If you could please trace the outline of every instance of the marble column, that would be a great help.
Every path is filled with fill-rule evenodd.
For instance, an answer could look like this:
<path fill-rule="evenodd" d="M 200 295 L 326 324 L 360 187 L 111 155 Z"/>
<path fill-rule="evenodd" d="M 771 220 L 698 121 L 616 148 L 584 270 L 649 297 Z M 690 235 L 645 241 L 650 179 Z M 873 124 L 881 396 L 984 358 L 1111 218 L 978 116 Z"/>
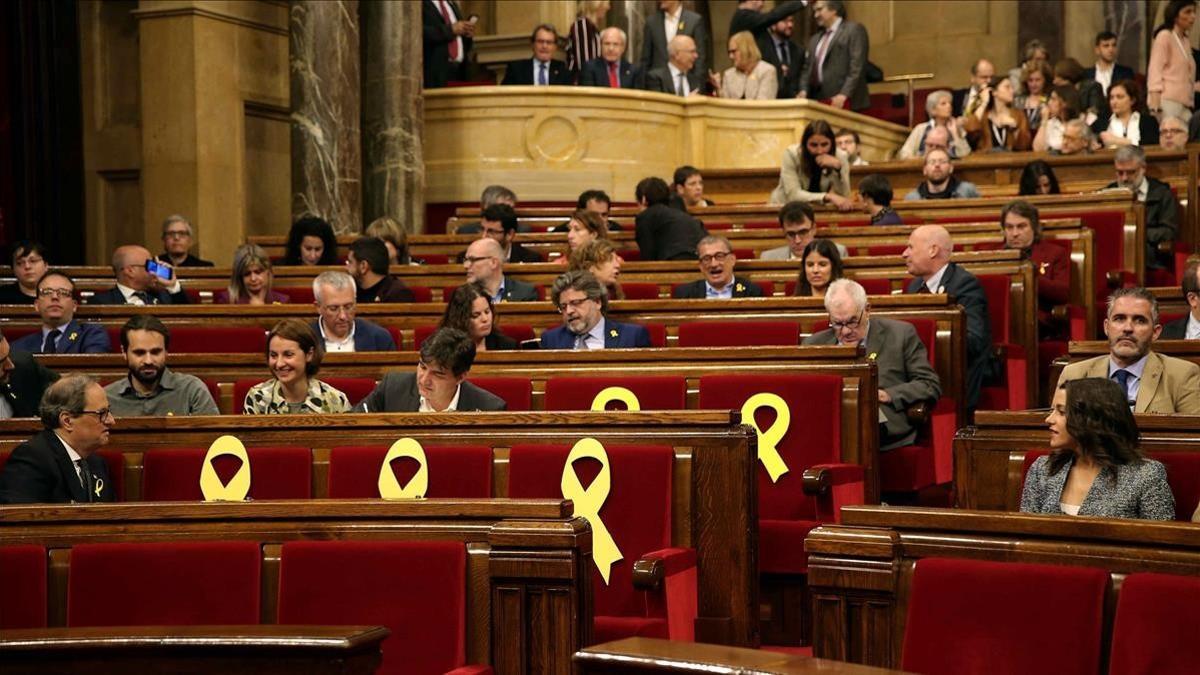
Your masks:
<path fill-rule="evenodd" d="M 312 213 L 328 220 L 339 234 L 358 232 L 363 228 L 361 216 L 360 75 L 359 2 L 355 0 L 290 0 L 290 46 L 292 146 L 292 217 Z"/>
<path fill-rule="evenodd" d="M 366 2 L 361 5 L 363 72 L 362 83 L 363 225 L 383 216 L 392 217 L 411 233 L 424 230 L 424 173 L 422 148 L 423 128 L 421 4 L 416 2 Z"/>

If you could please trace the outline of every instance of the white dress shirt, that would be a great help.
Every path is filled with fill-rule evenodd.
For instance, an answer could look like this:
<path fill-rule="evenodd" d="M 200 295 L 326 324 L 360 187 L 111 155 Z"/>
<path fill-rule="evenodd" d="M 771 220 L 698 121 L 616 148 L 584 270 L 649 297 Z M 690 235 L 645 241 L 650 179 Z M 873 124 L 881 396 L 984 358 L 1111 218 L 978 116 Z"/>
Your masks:
<path fill-rule="evenodd" d="M 352 321 L 351 326 L 351 330 L 345 339 L 339 339 L 326 332 L 324 328 L 323 318 L 318 320 L 319 329 L 326 348 L 326 352 L 355 352 L 355 344 L 354 339 L 356 327 Z"/>
<path fill-rule="evenodd" d="M 1127 139 L 1134 145 L 1140 145 L 1140 113 L 1134 111 L 1130 117 L 1127 125 L 1121 122 L 1115 114 L 1111 118 L 1107 131 Z"/>
<path fill-rule="evenodd" d="M 1200 320 L 1198 320 L 1194 314 L 1189 314 L 1189 316 L 1185 332 L 1185 339 L 1192 340 L 1200 339 Z"/>
<path fill-rule="evenodd" d="M 666 41 L 668 45 L 677 34 L 683 8 L 681 3 L 676 9 L 674 13 L 665 15 L 664 26 Z"/>
<path fill-rule="evenodd" d="M 706 297 L 708 299 L 733 299 L 733 288 L 734 282 L 731 280 L 724 288 L 719 290 L 715 288 L 705 279 Z"/>
<path fill-rule="evenodd" d="M 668 63 L 668 68 L 671 75 L 673 89 L 676 93 L 685 96 L 689 95 L 691 92 L 690 84 L 687 77 L 687 73 L 685 73 L 679 69 L 672 63 Z M 680 89 L 681 75 L 682 77 L 682 85 L 683 93 L 680 94 Z"/>
<path fill-rule="evenodd" d="M 925 286 L 930 289 L 930 293 L 943 293 L 945 289 L 939 288 L 943 276 L 948 267 L 948 263 L 940 269 L 925 281 Z"/>
<path fill-rule="evenodd" d="M 437 410 L 430 406 L 425 397 L 421 396 L 420 395 L 419 408 L 418 412 L 439 412 L 458 411 L 459 400 L 461 391 L 461 385 L 460 383 L 456 389 L 455 393 L 448 406 L 445 410 Z"/>
<path fill-rule="evenodd" d="M 1095 62 L 1095 81 L 1101 85 L 1106 97 L 1110 86 L 1111 86 L 1114 69 L 1114 66 L 1109 66 L 1105 71 L 1100 62 Z"/>

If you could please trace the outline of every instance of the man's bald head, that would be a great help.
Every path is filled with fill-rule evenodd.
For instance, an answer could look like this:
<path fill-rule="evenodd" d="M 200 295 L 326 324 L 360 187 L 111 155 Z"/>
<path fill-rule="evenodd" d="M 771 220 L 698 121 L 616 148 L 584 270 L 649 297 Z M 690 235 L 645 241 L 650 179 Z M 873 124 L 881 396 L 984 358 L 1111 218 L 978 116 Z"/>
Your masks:
<path fill-rule="evenodd" d="M 925 154 L 933 150 L 939 150 L 948 153 L 950 139 L 948 130 L 942 126 L 935 126 L 926 134 L 925 143 Z"/>
<path fill-rule="evenodd" d="M 499 258 L 503 256 L 503 249 L 496 240 L 489 237 L 475 240 L 469 246 L 467 250 L 467 256 L 491 256 Z"/>
<path fill-rule="evenodd" d="M 903 253 L 908 273 L 914 276 L 926 278 L 934 274 L 949 262 L 953 249 L 953 243 L 950 233 L 941 225 L 924 225 L 915 229 L 910 235 L 907 247 Z"/>
<path fill-rule="evenodd" d="M 150 279 L 145 267 L 147 261 L 153 257 L 149 250 L 139 245 L 125 245 L 117 248 L 114 252 L 112 258 L 112 266 L 117 282 L 123 285 L 136 290 L 146 290 L 149 285 Z"/>
<path fill-rule="evenodd" d="M 668 55 L 670 62 L 683 72 L 690 72 L 694 64 L 698 57 L 698 53 L 695 42 L 690 36 L 684 35 L 676 35 L 668 45 Z"/>
<path fill-rule="evenodd" d="M 484 237 L 474 241 L 469 245 L 464 258 L 464 268 L 468 282 L 480 282 L 493 291 L 499 286 L 503 274 L 504 250 L 496 240 L 490 237 Z"/>

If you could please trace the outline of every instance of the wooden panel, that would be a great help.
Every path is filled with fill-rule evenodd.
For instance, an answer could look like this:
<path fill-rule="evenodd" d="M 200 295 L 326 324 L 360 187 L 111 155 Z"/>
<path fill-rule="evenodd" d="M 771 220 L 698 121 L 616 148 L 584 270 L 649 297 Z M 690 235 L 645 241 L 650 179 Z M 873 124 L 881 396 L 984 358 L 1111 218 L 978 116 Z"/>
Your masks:
<path fill-rule="evenodd" d="M 629 638 L 586 648 L 575 654 L 574 659 L 578 672 L 583 674 L 628 675 L 647 673 L 695 673 L 699 672 L 791 675 L 805 673 L 818 673 L 866 675 L 882 675 L 892 671 L 765 650 L 750 650 L 703 644 L 695 644 L 648 638 Z"/>

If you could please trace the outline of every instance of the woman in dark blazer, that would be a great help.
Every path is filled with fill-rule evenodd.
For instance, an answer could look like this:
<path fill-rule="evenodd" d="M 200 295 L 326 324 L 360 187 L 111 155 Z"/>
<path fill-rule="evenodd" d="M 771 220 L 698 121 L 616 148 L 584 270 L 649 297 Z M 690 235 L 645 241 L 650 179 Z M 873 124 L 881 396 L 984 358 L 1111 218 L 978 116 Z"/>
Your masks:
<path fill-rule="evenodd" d="M 1051 411 L 1046 420 L 1050 430 L 1051 455 L 1037 458 L 1026 476 L 1020 510 L 1025 513 L 1084 515 L 1118 518 L 1172 520 L 1175 516 L 1174 501 L 1163 464 L 1145 457 L 1138 447 L 1138 428 L 1122 388 L 1114 381 L 1102 378 L 1086 378 L 1066 382 L 1056 390 Z"/>
<path fill-rule="evenodd" d="M 465 284 L 456 288 L 450 297 L 439 328 L 455 328 L 463 331 L 475 341 L 477 351 L 514 350 L 517 346 L 516 341 L 502 333 L 496 325 L 496 315 L 493 301 L 480 283 L 475 282 Z"/>

